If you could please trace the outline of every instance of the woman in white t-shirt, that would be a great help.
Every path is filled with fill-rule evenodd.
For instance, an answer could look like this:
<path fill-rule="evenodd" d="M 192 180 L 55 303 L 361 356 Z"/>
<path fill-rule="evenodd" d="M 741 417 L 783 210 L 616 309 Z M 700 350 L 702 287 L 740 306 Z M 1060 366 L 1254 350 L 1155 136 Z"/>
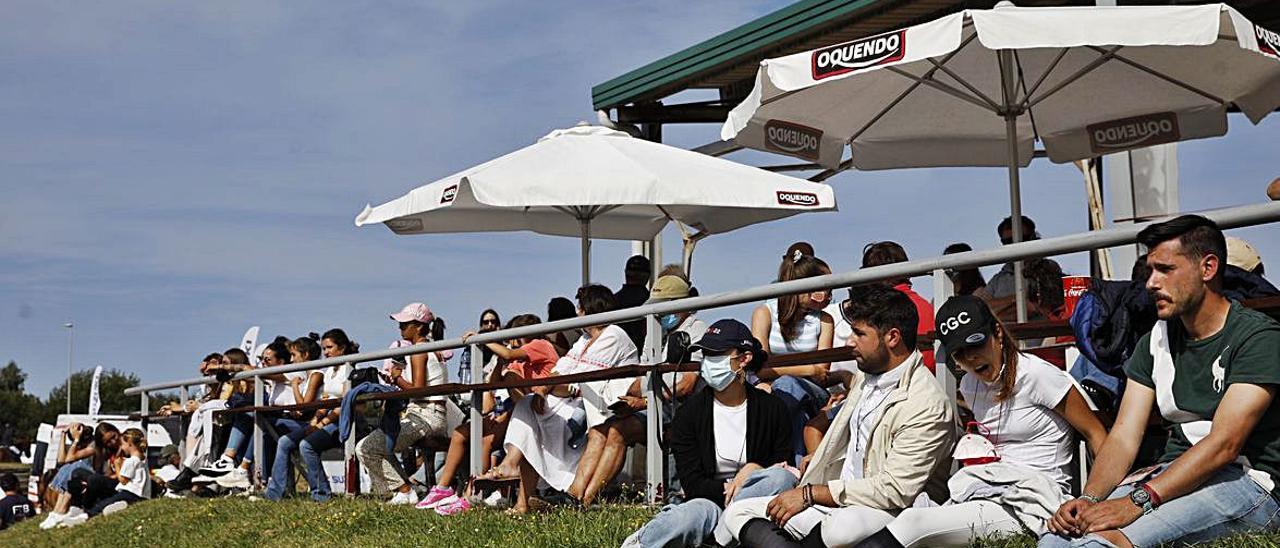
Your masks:
<path fill-rule="evenodd" d="M 951 499 L 942 507 L 906 509 L 883 530 L 865 540 L 860 546 L 970 546 L 976 539 L 1021 533 L 1044 534 L 1046 521 L 1067 498 L 1076 432 L 1085 439 L 1091 454 L 1101 446 L 1107 432 L 1068 373 L 1037 357 L 1020 352 L 1017 343 L 979 297 L 961 296 L 948 300 L 936 313 L 936 331 L 954 363 L 966 373 L 960 384 L 960 393 L 974 414 L 973 431 L 958 442 L 955 457 L 966 466 L 949 481 Z"/>
<path fill-rule="evenodd" d="M 505 443 L 507 455 L 503 462 L 483 478 L 488 479 L 520 477 L 520 490 L 512 510 L 516 513 L 527 513 L 529 497 L 540 478 L 555 489 L 565 491 L 573 482 L 589 429 L 602 423 L 612 414 L 611 406 L 626 394 L 632 379 L 532 387 L 532 394 L 516 404 L 509 422 Z M 638 351 L 624 330 L 615 325 L 590 326 L 553 368 L 553 375 L 564 375 L 594 371 L 638 363 Z M 591 284 L 578 291 L 578 316 L 598 314 L 617 309 L 618 305 L 614 293 L 604 286 Z"/>

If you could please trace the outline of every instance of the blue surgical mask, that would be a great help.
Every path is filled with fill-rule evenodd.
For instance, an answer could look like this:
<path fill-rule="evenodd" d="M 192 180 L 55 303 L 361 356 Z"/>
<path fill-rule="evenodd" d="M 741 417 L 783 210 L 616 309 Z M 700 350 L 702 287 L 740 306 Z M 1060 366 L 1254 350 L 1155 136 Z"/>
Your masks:
<path fill-rule="evenodd" d="M 679 326 L 680 322 L 678 315 L 674 314 L 667 314 L 659 316 L 658 321 L 662 328 L 667 331 L 673 331 Z"/>
<path fill-rule="evenodd" d="M 720 392 L 726 389 L 735 379 L 738 375 L 731 367 L 732 358 L 728 355 L 721 355 L 719 356 L 705 356 L 701 364 L 700 371 L 702 377 L 707 384 L 716 392 Z"/>

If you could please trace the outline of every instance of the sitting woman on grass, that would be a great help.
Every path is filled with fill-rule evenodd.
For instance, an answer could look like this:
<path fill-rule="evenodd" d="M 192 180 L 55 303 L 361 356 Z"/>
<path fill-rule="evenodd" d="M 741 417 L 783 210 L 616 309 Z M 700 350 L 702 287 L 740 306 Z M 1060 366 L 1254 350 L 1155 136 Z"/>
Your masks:
<path fill-rule="evenodd" d="M 146 456 L 147 443 L 145 432 L 136 428 L 129 428 L 120 435 L 120 455 L 123 459 L 116 475 L 117 484 L 114 495 L 98 500 L 87 510 L 88 516 L 108 515 L 123 510 L 128 506 L 151 498 L 152 482 Z"/>
<path fill-rule="evenodd" d="M 956 445 L 955 459 L 966 466 L 948 481 L 951 499 L 941 507 L 906 509 L 883 529 L 864 540 L 859 547 L 942 546 L 967 546 L 983 538 L 1026 533 L 1043 535 L 1049 518 L 1069 496 L 1070 471 L 1077 433 L 1085 439 L 1091 453 L 1101 447 L 1107 433 L 1068 374 L 1038 357 L 1019 351 L 1019 346 L 983 300 L 974 296 L 958 296 L 947 301 L 936 314 L 936 330 L 952 361 L 965 372 L 958 391 L 973 412 L 977 433 L 968 434 Z"/>
<path fill-rule="evenodd" d="M 488 343 L 484 346 L 499 359 L 485 382 L 491 382 L 543 378 L 550 375 L 559 358 L 555 348 L 549 340 L 541 336 L 508 341 L 507 344 Z M 434 509 L 440 515 L 452 515 L 470 508 L 470 502 L 456 493 L 451 486 L 468 455 L 471 423 L 466 422 L 454 430 L 447 455 L 436 484 L 416 507 L 420 509 Z M 485 416 L 482 428 L 483 435 L 481 447 L 483 466 L 487 469 L 491 464 L 491 455 L 494 447 L 504 443 L 511 409 L 529 390 L 521 388 L 485 392 L 482 411 Z M 542 321 L 534 314 L 523 314 L 512 318 L 507 325 L 507 329 L 537 325 Z M 476 333 L 468 333 L 463 337 L 464 342 Z"/>
<path fill-rule="evenodd" d="M 50 483 L 50 488 L 58 493 L 54 509 L 40 525 L 40 529 L 51 529 L 58 526 L 66 519 L 86 515 L 82 507 L 73 506 L 70 485 L 73 474 L 79 471 L 100 472 L 106 470 L 108 461 L 118 451 L 120 444 L 120 433 L 117 427 L 107 422 L 101 422 L 92 430 L 79 423 L 72 423 L 62 434 L 62 438 L 58 444 L 58 461 L 60 467 Z"/>
<path fill-rule="evenodd" d="M 482 479 L 519 478 L 519 490 L 513 513 L 524 513 L 530 511 L 530 497 L 540 477 L 555 490 L 564 492 L 573 482 L 589 429 L 603 423 L 612 412 L 609 406 L 625 394 L 631 379 L 533 387 L 530 395 L 515 405 L 508 427 L 505 445 L 507 455 L 503 462 Z M 624 330 L 615 325 L 589 326 L 566 355 L 559 359 L 553 371 L 554 376 L 601 370 L 638 363 L 638 351 Z M 617 300 L 608 288 L 595 284 L 582 287 L 578 293 L 578 316 L 584 316 L 608 312 L 617 308 Z"/>

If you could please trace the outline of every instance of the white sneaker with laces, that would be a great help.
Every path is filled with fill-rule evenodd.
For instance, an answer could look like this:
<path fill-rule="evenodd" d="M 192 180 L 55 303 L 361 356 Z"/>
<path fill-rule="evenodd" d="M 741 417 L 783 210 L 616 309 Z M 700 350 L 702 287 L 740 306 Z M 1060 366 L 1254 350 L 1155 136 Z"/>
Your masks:
<path fill-rule="evenodd" d="M 216 477 L 224 475 L 237 469 L 236 465 L 230 457 L 224 455 L 211 465 L 201 468 L 198 472 L 202 475 L 212 477 Z"/>
<path fill-rule="evenodd" d="M 412 489 L 407 492 L 397 492 L 388 503 L 392 505 L 416 505 L 419 500 L 415 492 Z"/>
<path fill-rule="evenodd" d="M 69 528 L 81 525 L 88 521 L 89 517 L 86 513 L 82 513 L 74 516 L 70 515 L 61 521 L 58 526 L 61 528 Z"/>
<path fill-rule="evenodd" d="M 252 486 L 249 478 L 248 471 L 243 468 L 234 468 L 234 469 L 216 479 L 215 482 L 222 487 L 230 489 L 247 489 Z"/>
<path fill-rule="evenodd" d="M 123 501 L 118 501 L 106 506 L 103 510 L 102 513 L 103 516 L 111 515 L 122 511 L 128 507 L 128 502 L 121 500 Z"/>

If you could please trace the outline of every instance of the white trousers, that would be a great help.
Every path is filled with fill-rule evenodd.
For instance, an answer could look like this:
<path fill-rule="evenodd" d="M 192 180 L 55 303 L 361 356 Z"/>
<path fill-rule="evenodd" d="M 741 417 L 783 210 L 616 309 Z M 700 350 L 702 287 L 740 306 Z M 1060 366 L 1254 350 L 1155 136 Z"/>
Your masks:
<path fill-rule="evenodd" d="M 802 539 L 820 524 L 823 541 L 830 548 L 853 546 L 878 531 L 894 520 L 894 515 L 882 510 L 855 506 L 834 508 L 815 505 L 795 515 L 782 528 L 797 540 Z M 758 497 L 733 502 L 725 510 L 721 519 L 725 529 L 737 540 L 746 524 L 753 519 L 768 519 L 767 506 L 773 497 Z"/>
<path fill-rule="evenodd" d="M 1023 527 L 1017 518 L 1002 505 L 989 501 L 973 501 L 958 504 L 926 508 L 913 508 L 905 510 L 889 524 L 888 528 L 899 542 L 906 547 L 920 546 L 941 547 L 964 547 L 972 545 L 976 540 L 996 536 L 1005 536 L 1024 533 Z"/>

